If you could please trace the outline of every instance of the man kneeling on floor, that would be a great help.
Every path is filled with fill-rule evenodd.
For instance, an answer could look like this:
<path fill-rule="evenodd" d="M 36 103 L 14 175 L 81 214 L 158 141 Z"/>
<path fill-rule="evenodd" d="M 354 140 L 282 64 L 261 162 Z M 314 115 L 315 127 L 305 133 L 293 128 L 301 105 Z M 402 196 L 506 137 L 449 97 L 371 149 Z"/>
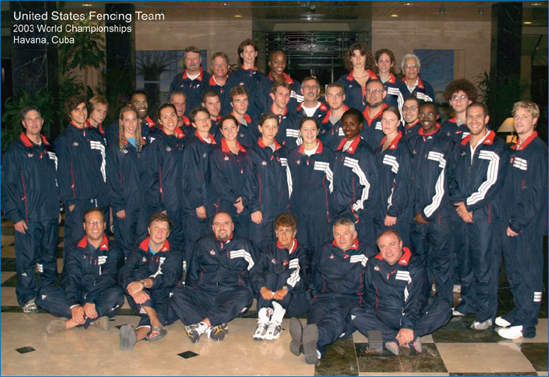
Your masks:
<path fill-rule="evenodd" d="M 164 326 L 172 324 L 176 319 L 169 302 L 169 292 L 177 283 L 182 275 L 182 250 L 170 244 L 167 239 L 172 229 L 172 220 L 163 213 L 156 213 L 151 216 L 148 223 L 148 230 L 149 236 L 133 249 L 128 256 L 120 272 L 119 280 L 127 295 L 130 306 L 141 317 L 138 327 L 134 329 L 131 325 L 125 325 L 120 328 L 120 349 L 132 350 L 136 342 L 144 339 L 148 341 L 157 341 L 166 335 L 167 331 Z"/>
<path fill-rule="evenodd" d="M 366 304 L 365 308 L 356 308 L 351 311 L 350 321 L 363 335 L 368 336 L 368 332 L 375 331 L 381 331 L 385 347 L 394 354 L 398 356 L 401 346 L 413 348 L 418 352 L 422 351 L 420 337 L 430 334 L 446 324 L 451 317 L 451 308 L 445 300 L 439 299 L 432 303 L 427 305 L 430 290 L 430 286 L 424 268 L 419 259 L 410 253 L 410 249 L 402 247 L 402 241 L 397 231 L 393 230 L 385 230 L 377 237 L 377 242 L 380 253 L 369 260 L 365 275 L 365 286 Z"/>
<path fill-rule="evenodd" d="M 208 338 L 217 341 L 223 340 L 228 332 L 228 327 L 227 323 L 248 309 L 252 303 L 253 295 L 249 278 L 249 271 L 253 267 L 256 253 L 252 244 L 248 239 L 233 235 L 234 225 L 232 218 L 229 213 L 220 211 L 215 215 L 212 226 L 213 232 L 199 239 L 194 253 L 191 258 L 188 268 L 186 284 L 180 284 L 171 291 L 170 298 L 172 307 L 179 318 L 186 325 L 185 330 L 187 335 L 193 343 L 198 342 L 202 334 L 207 334 Z"/>
<path fill-rule="evenodd" d="M 342 218 L 336 221 L 333 226 L 334 241 L 323 244 L 313 257 L 311 262 L 313 297 L 307 320 L 308 325 L 303 329 L 300 321 L 295 317 L 291 319 L 290 332 L 292 339 L 290 346 L 290 351 L 298 357 L 302 351 L 308 364 L 315 364 L 324 356 L 327 346 L 334 343 L 339 338 L 351 335 L 354 329 L 347 319 L 351 309 L 361 304 L 362 298 L 363 274 L 370 256 L 375 255 L 375 251 L 365 245 L 359 244 L 354 224 L 350 219 Z"/>
<path fill-rule="evenodd" d="M 46 333 L 51 334 L 82 326 L 87 329 L 92 324 L 108 331 L 109 319 L 114 317 L 123 303 L 123 291 L 117 284 L 118 268 L 122 262 L 123 254 L 114 241 L 110 241 L 105 234 L 106 224 L 103 211 L 94 207 L 85 211 L 83 224 L 85 235 L 82 239 L 66 246 L 65 254 L 67 259 L 65 265 L 66 273 L 60 287 L 48 286 L 43 287 L 39 290 L 36 303 L 45 310 L 56 316 L 63 317 L 52 321 L 46 326 Z"/>

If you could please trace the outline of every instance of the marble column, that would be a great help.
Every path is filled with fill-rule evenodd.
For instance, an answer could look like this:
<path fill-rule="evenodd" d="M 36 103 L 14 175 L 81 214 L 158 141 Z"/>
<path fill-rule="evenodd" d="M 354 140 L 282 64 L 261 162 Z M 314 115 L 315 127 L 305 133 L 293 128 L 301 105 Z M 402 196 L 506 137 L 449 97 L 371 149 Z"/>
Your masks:
<path fill-rule="evenodd" d="M 522 3 L 516 2 L 500 2 L 492 5 L 492 32 L 491 55 L 491 81 L 488 105 L 491 115 L 490 125 L 496 130 L 506 118 L 511 116 L 512 107 L 515 102 L 519 100 L 522 92 L 520 80 L 522 36 Z"/>
<path fill-rule="evenodd" d="M 26 92 L 32 96 L 42 88 L 56 95 L 59 89 L 58 76 L 58 58 L 57 45 L 51 42 L 51 37 L 56 33 L 39 30 L 39 27 L 55 25 L 50 17 L 41 17 L 49 14 L 56 9 L 56 1 L 19 1 L 10 3 L 11 37 L 11 56 L 12 66 L 13 96 L 15 103 Z M 42 133 L 52 138 L 59 134 L 59 123 L 57 119 L 47 119 Z M 29 15 L 37 15 L 31 19 L 29 19 Z"/>
<path fill-rule="evenodd" d="M 106 33 L 106 44 L 107 80 L 106 84 L 110 115 L 116 119 L 117 116 L 116 111 L 120 105 L 129 101 L 129 96 L 134 89 L 136 84 L 135 57 L 135 5 L 126 3 L 108 3 L 104 5 L 106 14 L 132 15 L 130 23 L 125 19 L 105 22 L 107 26 L 113 26 L 131 28 L 131 32 L 112 32 Z"/>

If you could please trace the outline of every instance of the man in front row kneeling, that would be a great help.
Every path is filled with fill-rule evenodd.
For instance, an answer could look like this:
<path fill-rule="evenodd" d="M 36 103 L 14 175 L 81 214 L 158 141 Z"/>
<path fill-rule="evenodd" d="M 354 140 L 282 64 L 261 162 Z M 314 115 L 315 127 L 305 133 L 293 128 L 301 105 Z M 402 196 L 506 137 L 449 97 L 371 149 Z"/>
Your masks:
<path fill-rule="evenodd" d="M 93 207 L 86 210 L 83 217 L 83 227 L 86 235 L 78 241 L 68 242 L 65 248 L 66 259 L 65 264 L 66 273 L 61 282 L 61 287 L 49 286 L 44 286 L 39 290 L 36 303 L 45 310 L 61 318 L 51 321 L 46 328 L 46 333 L 51 334 L 82 326 L 87 329 L 91 324 L 108 331 L 109 325 L 109 319 L 116 315 L 123 303 L 123 291 L 117 284 L 118 268 L 122 262 L 123 254 L 115 242 L 108 239 L 105 233 L 106 225 L 103 209 Z"/>
<path fill-rule="evenodd" d="M 334 343 L 340 338 L 351 335 L 355 330 L 348 320 L 351 309 L 360 305 L 363 300 L 363 275 L 369 258 L 375 256 L 375 251 L 364 244 L 359 244 L 354 222 L 346 218 L 336 220 L 333 226 L 334 241 L 324 243 L 313 256 L 311 264 L 313 296 L 307 320 L 307 326 L 303 329 L 300 320 L 294 317 L 290 323 L 290 332 L 292 339 L 290 346 L 291 352 L 298 357 L 303 352 L 307 364 L 315 364 L 324 356 L 327 346 Z"/>
<path fill-rule="evenodd" d="M 195 250 L 190 260 L 185 284 L 180 284 L 171 291 L 170 298 L 173 310 L 182 322 L 187 325 L 185 329 L 187 335 L 193 343 L 197 343 L 202 334 L 207 334 L 208 338 L 217 341 L 223 340 L 228 332 L 228 322 L 247 310 L 252 305 L 253 295 L 248 273 L 254 265 L 256 258 L 256 254 L 253 244 L 248 239 L 233 235 L 234 225 L 232 218 L 229 213 L 221 211 L 215 215 L 212 226 L 213 232 L 199 239 Z"/>
<path fill-rule="evenodd" d="M 119 273 L 119 280 L 127 295 L 131 308 L 141 317 L 138 326 L 134 329 L 132 325 L 125 325 L 120 328 L 120 349 L 132 350 L 137 341 L 144 340 L 149 341 L 156 341 L 164 337 L 168 333 L 164 326 L 172 324 L 176 319 L 171 309 L 168 295 L 170 290 L 176 285 L 182 275 L 182 250 L 168 241 L 169 236 L 173 226 L 172 220 L 164 213 L 155 213 L 150 218 L 148 224 L 149 237 L 146 238 L 131 251 Z"/>
<path fill-rule="evenodd" d="M 430 291 L 430 286 L 424 268 L 419 259 L 411 254 L 410 249 L 402 247 L 403 243 L 397 231 L 393 230 L 385 230 L 376 238 L 380 253 L 369 260 L 365 275 L 365 285 L 366 303 L 365 308 L 356 308 L 352 310 L 350 318 L 351 322 L 363 335 L 368 336 L 368 332 L 381 330 L 383 341 L 387 350 L 398 356 L 401 346 L 413 348 L 420 353 L 422 349 L 420 337 L 430 334 L 446 324 L 451 317 L 451 309 L 446 300 L 436 300 L 431 304 L 427 304 Z"/>

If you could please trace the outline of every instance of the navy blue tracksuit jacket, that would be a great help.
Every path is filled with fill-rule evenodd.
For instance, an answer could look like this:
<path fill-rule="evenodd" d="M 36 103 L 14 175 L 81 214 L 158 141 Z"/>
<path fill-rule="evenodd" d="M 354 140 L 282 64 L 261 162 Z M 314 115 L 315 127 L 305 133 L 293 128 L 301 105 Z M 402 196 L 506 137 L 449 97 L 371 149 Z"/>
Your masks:
<path fill-rule="evenodd" d="M 453 279 L 452 238 L 451 213 L 455 210 L 449 200 L 449 183 L 452 179 L 452 165 L 455 160 L 455 147 L 454 142 L 440 131 L 438 124 L 435 132 L 426 135 L 421 127 L 417 135 L 408 140 L 412 151 L 412 175 L 414 204 L 412 213 L 414 217 L 419 213 L 430 224 L 422 225 L 413 222 L 411 226 L 411 241 L 412 249 L 425 266 L 429 279 L 434 275 L 436 279 L 437 297 L 446 300 L 449 305 L 453 305 Z"/>
<path fill-rule="evenodd" d="M 129 255 L 119 273 L 119 283 L 126 293 L 129 302 L 134 312 L 141 316 L 139 327 L 146 326 L 150 326 L 150 319 L 142 310 L 142 306 L 151 307 L 155 309 L 163 326 L 173 323 L 176 318 L 170 310 L 169 295 L 170 290 L 175 286 L 182 276 L 182 253 L 181 249 L 173 245 L 167 240 L 159 251 L 155 253 L 151 252 L 149 244 L 149 236 L 138 245 L 137 244 Z M 150 299 L 142 304 L 136 304 L 132 297 L 128 294 L 127 289 L 128 285 L 133 282 L 144 279 L 152 279 L 152 287 L 143 289 L 149 295 Z"/>
<path fill-rule="evenodd" d="M 216 143 L 213 136 L 209 134 L 210 144 L 205 140 L 196 132 L 187 138 L 185 149 L 183 168 L 183 172 L 185 179 L 185 190 L 186 202 L 183 212 L 185 233 L 186 237 L 185 248 L 185 261 L 189 264 L 190 257 L 196 246 L 197 240 L 209 231 L 209 223 L 208 218 L 213 219 L 213 213 L 207 213 L 208 203 L 208 185 L 207 180 L 209 179 L 208 166 L 209 155 L 212 148 Z M 196 213 L 196 209 L 202 206 L 206 209 L 207 218 L 203 219 L 199 218 Z"/>
<path fill-rule="evenodd" d="M 236 70 L 232 72 L 229 78 L 234 84 L 236 86 L 243 86 L 249 91 L 249 104 L 248 113 L 254 118 L 259 119 L 262 113 L 267 112 L 266 102 L 265 99 L 270 92 L 271 86 L 269 79 L 260 71 L 255 67 L 251 69 L 245 69 L 241 66 Z"/>
<path fill-rule="evenodd" d="M 143 138 L 143 144 L 139 150 L 125 139 L 124 149 L 120 149 L 119 143 L 110 144 L 107 150 L 107 180 L 109 191 L 109 197 L 115 223 L 115 236 L 125 255 L 127 256 L 135 243 L 146 236 L 148 219 L 150 214 L 146 207 L 145 195 L 147 191 L 146 181 L 147 169 L 144 151 L 148 146 Z M 126 219 L 120 219 L 116 213 L 122 210 L 126 211 Z"/>
<path fill-rule="evenodd" d="M 502 317 L 514 326 L 523 325 L 523 337 L 530 338 L 536 335 L 536 326 L 541 305 L 544 284 L 543 279 L 543 269 L 546 264 L 543 254 L 543 235 L 547 235 L 548 187 L 547 189 L 548 157 L 547 145 L 538 136 L 535 132 L 521 144 L 512 147 L 510 162 L 504 187 L 501 193 L 502 212 L 501 219 L 503 235 L 503 255 L 505 259 L 506 274 L 513 297 L 515 307 Z M 508 227 L 519 235 L 509 238 L 506 231 Z"/>
<path fill-rule="evenodd" d="M 72 318 L 71 307 L 78 305 L 83 306 L 87 303 L 95 304 L 98 317 L 94 319 L 88 318 L 83 326 L 87 328 L 89 324 L 102 316 L 114 317 L 123 303 L 123 291 L 117 284 L 118 271 L 123 261 L 123 253 L 114 241 L 110 241 L 105 234 L 99 247 L 95 248 L 89 244 L 86 235 L 79 241 L 66 246 L 66 279 L 62 281 L 61 288 L 50 286 L 42 287 L 37 298 L 37 304 L 54 315 L 67 318 Z"/>
<path fill-rule="evenodd" d="M 202 96 L 210 79 L 211 75 L 200 67 L 200 75 L 192 81 L 187 74 L 187 69 L 182 73 L 176 74 L 172 80 L 167 98 L 169 100 L 171 93 L 175 91 L 181 91 L 185 93 L 186 97 L 186 107 L 185 116 L 189 116 L 190 111 L 196 107 L 202 105 Z"/>
<path fill-rule="evenodd" d="M 499 219 L 501 210 L 498 197 L 504 184 L 509 162 L 509 153 L 504 141 L 499 138 L 494 131 L 489 131 L 483 140 L 478 143 L 473 153 L 470 144 L 471 135 L 463 139 L 459 146 L 454 178 L 450 187 L 452 203 L 464 202 L 466 210 L 473 213 L 473 223 L 465 223 L 465 254 L 466 262 L 462 273 L 461 292 L 462 301 L 455 309 L 465 314 L 476 314 L 478 322 L 483 322 L 489 319 L 495 319 L 498 301 L 497 297 L 501 256 L 501 241 Z"/>
<path fill-rule="evenodd" d="M 353 309 L 350 316 L 351 322 L 360 332 L 367 336 L 369 331 L 382 331 L 383 342 L 394 341 L 400 329 L 410 329 L 414 331 L 414 338 L 430 334 L 447 323 L 451 316 L 450 306 L 444 301 L 439 301 L 432 304 L 427 304 L 430 291 L 430 284 L 422 264 L 418 258 L 414 256 L 408 248 L 403 248 L 401 258 L 393 265 L 388 264 L 379 254 L 369 260 L 365 273 L 365 285 L 366 307 Z"/>
<path fill-rule="evenodd" d="M 308 324 L 314 323 L 318 325 L 319 336 L 317 347 L 323 357 L 327 345 L 334 343 L 339 337 L 351 335 L 355 328 L 348 321 L 349 313 L 352 308 L 363 305 L 364 274 L 369 258 L 375 255 L 374 249 L 362 244 L 356 240 L 348 251 L 340 250 L 335 241 L 326 243 L 313 255 L 311 267 L 312 274 L 311 283 L 313 297 L 307 320 Z"/>
<path fill-rule="evenodd" d="M 425 102 L 435 102 L 435 96 L 434 91 L 431 85 L 427 82 L 422 80 L 418 74 L 417 81 L 417 85 L 411 93 L 406 83 L 405 77 L 402 78 L 403 86 L 403 96 L 404 102 L 409 96 L 414 96 L 421 100 Z"/>
<path fill-rule="evenodd" d="M 161 131 L 157 133 L 156 137 L 145 150 L 144 156 L 147 170 L 145 184 L 146 182 L 146 192 L 145 197 L 147 204 L 149 214 L 165 211 L 174 224 L 169 239 L 177 248 L 181 248 L 183 244 L 182 210 L 185 203 L 185 188 L 186 184 L 183 173 L 183 167 L 185 143 L 186 138 L 181 130 L 177 128 L 174 135 L 168 135 Z"/>
<path fill-rule="evenodd" d="M 390 228 L 397 229 L 402 238 L 405 246 L 410 246 L 409 234 L 410 230 L 410 224 L 413 220 L 412 210 L 413 200 L 411 197 L 412 192 L 411 169 L 411 163 L 412 155 L 408 144 L 403 137 L 402 132 L 400 132 L 385 151 L 382 150 L 385 139 L 383 139 L 375 151 L 376 160 L 378 172 L 378 182 L 380 194 L 380 198 L 375 221 L 378 235 L 382 231 L 389 228 L 383 224 L 386 216 L 396 217 L 397 221 L 395 225 Z"/>
<path fill-rule="evenodd" d="M 16 290 L 18 302 L 22 307 L 37 294 L 38 286 L 35 271 L 38 264 L 40 285 L 54 285 L 57 281 L 57 250 L 59 222 L 59 190 L 57 184 L 57 171 L 58 161 L 50 143 L 44 136 L 40 135 L 42 141 L 40 145 L 35 144 L 23 133 L 8 147 L 2 159 L 1 199 L 3 214 L 14 224 L 24 220 L 28 228 L 24 234 L 15 231 L 15 244 L 18 280 Z"/>
<path fill-rule="evenodd" d="M 346 95 L 345 104 L 350 108 L 355 108 L 362 112 L 366 108 L 367 104 L 366 99 L 366 85 L 362 87 L 359 82 L 354 79 L 354 75 L 352 69 L 350 73 L 339 78 L 338 81 L 340 83 L 344 86 Z M 377 74 L 376 76 L 371 70 L 367 70 L 370 80 L 378 80 Z"/>
<path fill-rule="evenodd" d="M 333 195 L 334 213 L 334 219 L 347 218 L 355 221 L 359 240 L 371 246 L 375 246 L 375 234 L 373 222 L 373 218 L 378 199 L 378 174 L 374 155 L 368 144 L 362 138 L 357 137 L 346 151 L 342 151 L 347 139 L 342 140 L 335 153 L 334 171 L 334 191 Z M 353 214 L 359 215 L 358 222 Z"/>
<path fill-rule="evenodd" d="M 368 114 L 369 106 L 363 111 L 364 119 L 364 127 L 361 133 L 361 137 L 368 143 L 372 150 L 375 150 L 379 145 L 381 141 L 385 136 L 382 129 L 381 120 L 383 111 L 387 108 L 387 104 L 383 104 L 382 109 L 371 119 Z"/>
<path fill-rule="evenodd" d="M 207 186 L 208 201 L 207 212 L 212 219 L 218 211 L 226 211 L 231 215 L 235 224 L 235 232 L 241 236 L 247 237 L 250 218 L 250 213 L 246 208 L 239 215 L 234 205 L 238 198 L 244 198 L 244 191 L 245 177 L 247 173 L 246 158 L 248 152 L 242 145 L 238 144 L 240 150 L 238 155 L 233 154 L 228 147 L 225 139 L 223 138 L 220 145 L 213 146 L 210 151 L 208 172 L 209 176 L 206 180 Z"/>
<path fill-rule="evenodd" d="M 292 194 L 290 198 L 290 210 L 298 217 L 298 239 L 314 250 L 318 249 L 322 244 L 332 238 L 333 210 L 332 198 L 334 182 L 333 171 L 335 158 L 334 153 L 319 141 L 316 153 L 310 156 L 305 153 L 304 144 L 293 149 L 288 156 L 288 165 L 291 173 L 292 183 Z"/>
<path fill-rule="evenodd" d="M 333 125 L 330 120 L 331 111 L 333 110 L 328 110 L 327 114 L 323 119 L 319 121 L 320 132 L 318 137 L 322 142 L 325 147 L 329 148 L 334 151 L 340 144 L 341 140 L 345 139 L 345 135 L 344 135 L 341 122 L 343 122 L 341 118 Z M 344 111 L 348 111 L 348 107 L 344 105 Z"/>
<path fill-rule="evenodd" d="M 103 135 L 95 128 L 78 128 L 71 121 L 64 132 L 57 137 L 54 143 L 54 149 L 58 157 L 58 180 L 60 197 L 66 208 L 65 229 L 65 241 L 79 241 L 84 235 L 82 224 L 84 211 L 91 207 L 98 207 L 102 209 L 108 219 L 108 191 L 106 183 L 106 147 Z M 68 208 L 75 204 L 72 213 Z"/>
<path fill-rule="evenodd" d="M 246 238 L 234 236 L 226 240 L 218 240 L 213 233 L 205 236 L 198 240 L 197 247 L 188 267 L 186 284 L 180 284 L 171 291 L 171 304 L 178 317 L 187 325 L 198 323 L 208 317 L 213 327 L 230 321 L 247 309 L 253 301 L 253 293 L 250 278 L 250 272 L 257 261 L 256 250 L 251 242 Z"/>
<path fill-rule="evenodd" d="M 274 230 L 273 225 L 274 219 L 279 213 L 288 211 L 289 203 L 289 197 L 291 193 L 291 176 L 287 161 L 287 149 L 275 142 L 275 151 L 264 145 L 262 139 L 249 151 L 247 158 L 248 173 L 245 185 L 245 205 L 252 214 L 257 211 L 261 211 L 263 220 L 261 224 L 250 223 L 250 238 L 260 250 L 274 240 Z"/>
<path fill-rule="evenodd" d="M 308 247 L 300 243 L 295 238 L 290 249 L 284 247 L 278 242 L 272 244 L 258 253 L 257 262 L 251 272 L 251 280 L 254 291 L 258 301 L 258 308 L 271 307 L 274 300 L 265 300 L 260 293 L 261 288 L 266 287 L 274 292 L 285 287 L 288 289 L 288 293 L 282 301 L 278 302 L 286 311 L 286 315 L 289 317 L 305 314 L 308 310 L 311 298 L 309 290 L 311 253 Z"/>

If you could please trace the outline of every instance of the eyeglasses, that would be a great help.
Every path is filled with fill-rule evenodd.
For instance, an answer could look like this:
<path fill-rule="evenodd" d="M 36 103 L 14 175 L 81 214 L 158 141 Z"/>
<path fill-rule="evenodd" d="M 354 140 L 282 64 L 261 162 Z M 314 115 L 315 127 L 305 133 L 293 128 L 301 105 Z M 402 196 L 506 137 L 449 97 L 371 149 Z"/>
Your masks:
<path fill-rule="evenodd" d="M 378 89 L 368 89 L 365 91 L 369 94 L 374 94 L 372 93 L 379 94 L 384 90 Z"/>
<path fill-rule="evenodd" d="M 326 94 L 326 97 L 331 98 L 342 98 L 343 94 L 342 93 L 338 93 L 332 94 L 334 93 L 332 93 Z"/>
<path fill-rule="evenodd" d="M 96 220 L 98 221 L 90 221 L 86 222 L 88 225 L 93 227 L 94 226 L 99 226 L 104 222 L 100 220 Z"/>
<path fill-rule="evenodd" d="M 315 85 L 311 86 L 307 85 L 306 86 L 302 86 L 303 89 L 308 90 L 313 90 L 320 89 L 320 87 Z"/>
<path fill-rule="evenodd" d="M 407 69 L 413 69 L 419 67 L 415 64 L 407 64 L 409 65 L 405 65 L 404 68 Z"/>
<path fill-rule="evenodd" d="M 415 111 L 419 108 L 416 106 L 412 106 L 408 107 L 404 106 L 402 108 L 403 112 L 406 111 Z"/>
<path fill-rule="evenodd" d="M 463 100 L 467 100 L 468 98 L 468 96 L 466 95 L 460 95 L 462 96 L 455 95 L 457 96 L 452 96 L 452 100 L 454 101 Z"/>
<path fill-rule="evenodd" d="M 427 113 L 419 113 L 419 118 L 430 117 L 434 117 L 435 115 L 435 113 L 431 112 Z"/>

